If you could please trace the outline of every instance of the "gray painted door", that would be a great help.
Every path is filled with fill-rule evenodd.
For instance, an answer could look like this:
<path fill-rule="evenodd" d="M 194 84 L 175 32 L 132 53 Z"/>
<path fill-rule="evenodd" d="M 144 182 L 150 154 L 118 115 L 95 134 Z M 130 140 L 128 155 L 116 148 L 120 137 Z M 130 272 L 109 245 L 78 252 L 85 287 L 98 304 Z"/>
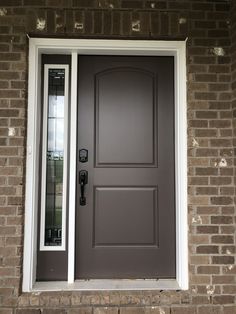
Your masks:
<path fill-rule="evenodd" d="M 86 205 L 80 205 L 81 187 L 78 174 L 77 187 L 76 240 L 76 279 L 155 278 L 175 278 L 175 187 L 174 164 L 174 62 L 173 57 L 94 56 L 79 56 L 78 111 L 78 172 L 85 169 L 88 173 L 88 183 L 84 188 L 84 193 L 86 200 Z M 79 153 L 81 149 L 88 149 L 88 162 L 79 162 Z"/>

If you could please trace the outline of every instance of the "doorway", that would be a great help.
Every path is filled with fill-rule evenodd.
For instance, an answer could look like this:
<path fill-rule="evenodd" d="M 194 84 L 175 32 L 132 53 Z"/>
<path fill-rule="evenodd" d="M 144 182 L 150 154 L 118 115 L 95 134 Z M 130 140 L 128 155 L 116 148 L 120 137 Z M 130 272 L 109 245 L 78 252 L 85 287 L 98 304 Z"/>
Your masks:
<path fill-rule="evenodd" d="M 176 278 L 176 263 L 175 196 L 174 91 L 174 57 L 96 56 L 78 56 L 78 136 L 76 226 L 76 261 L 75 265 L 76 279 L 105 279 Z"/>
<path fill-rule="evenodd" d="M 25 213 L 24 248 L 23 285 L 23 292 L 50 290 L 102 290 L 114 290 L 177 289 L 188 289 L 188 258 L 187 225 L 187 137 L 186 132 L 187 128 L 186 109 L 186 42 L 180 41 L 122 40 L 75 39 L 30 38 L 29 43 L 29 76 L 28 99 L 28 115 L 33 118 L 28 119 L 26 178 Z M 175 205 L 175 276 L 162 277 L 157 274 L 158 279 L 120 280 L 121 277 L 130 278 L 136 278 L 135 274 L 121 275 L 116 279 L 74 280 L 86 277 L 78 275 L 76 269 L 78 265 L 77 254 L 77 223 L 75 218 L 79 215 L 79 199 L 82 195 L 78 179 L 78 171 L 86 169 L 86 163 L 78 163 L 79 150 L 87 147 L 78 146 L 77 132 L 78 124 L 78 104 L 77 100 L 78 86 L 78 56 L 123 56 L 136 58 L 141 57 L 172 57 L 174 64 L 174 157 Z M 68 122 L 68 163 L 67 168 L 68 174 L 67 178 L 68 182 L 67 194 L 68 198 L 67 216 L 68 222 L 68 234 L 65 240 L 68 260 L 67 281 L 51 281 L 46 284 L 42 282 L 36 282 L 37 253 L 37 235 L 39 188 L 38 171 L 41 157 L 40 142 L 40 135 L 41 123 L 38 118 L 41 111 L 40 83 L 41 79 L 41 54 L 71 55 L 71 69 L 74 69 L 69 74 L 71 84 L 70 89 L 70 114 Z M 126 182 L 112 187 L 108 181 L 107 188 L 123 188 L 132 187 L 136 189 L 137 187 L 144 188 L 148 185 L 155 190 L 156 182 L 151 186 L 149 182 L 145 181 L 142 186 L 138 183 L 129 183 L 129 176 L 127 171 Z M 90 177 L 93 172 L 88 172 L 88 182 L 83 193 L 89 203 L 90 184 L 93 182 Z M 96 164 L 92 164 L 96 172 L 104 171 L 102 163 L 96 156 Z M 156 168 L 153 166 L 144 167 L 137 165 L 140 161 L 136 159 L 135 168 L 144 173 L 147 169 Z M 130 246 L 126 244 L 126 248 L 136 248 L 132 241 Z M 109 168 L 115 172 L 119 167 L 114 166 Z M 100 190 L 97 199 L 99 205 L 101 195 Z M 96 189 L 101 184 L 94 181 Z M 123 163 L 122 169 L 130 168 Z M 152 194 L 159 196 L 159 191 Z M 98 245 L 94 242 L 96 246 L 102 246 L 99 241 Z M 87 158 L 91 158 L 89 151 Z M 100 241 L 102 234 L 96 233 L 100 237 Z M 156 163 L 159 167 L 159 159 Z M 160 77 L 160 82 L 164 78 Z M 107 165 L 105 160 L 105 170 Z"/>

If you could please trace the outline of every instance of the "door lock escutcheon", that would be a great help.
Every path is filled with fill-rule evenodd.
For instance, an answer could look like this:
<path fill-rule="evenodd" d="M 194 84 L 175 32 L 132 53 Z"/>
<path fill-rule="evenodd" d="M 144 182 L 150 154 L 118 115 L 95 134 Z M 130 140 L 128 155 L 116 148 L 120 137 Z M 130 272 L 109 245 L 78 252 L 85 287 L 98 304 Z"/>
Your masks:
<path fill-rule="evenodd" d="M 86 197 L 84 195 L 85 190 L 85 186 L 88 182 L 88 172 L 86 170 L 83 170 L 79 171 L 79 176 L 80 192 L 80 205 L 82 206 L 86 205 Z"/>

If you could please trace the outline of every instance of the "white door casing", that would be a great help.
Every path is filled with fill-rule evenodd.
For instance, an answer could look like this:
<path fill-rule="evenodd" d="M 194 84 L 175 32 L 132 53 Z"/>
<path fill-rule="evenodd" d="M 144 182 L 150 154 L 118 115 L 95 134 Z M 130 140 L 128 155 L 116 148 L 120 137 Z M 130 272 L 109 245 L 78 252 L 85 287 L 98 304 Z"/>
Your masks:
<path fill-rule="evenodd" d="M 76 290 L 149 290 L 170 289 L 168 290 L 188 289 L 188 269 L 187 204 L 187 141 L 186 100 L 186 41 L 109 40 L 89 39 L 62 39 L 40 38 L 29 38 L 29 67 L 27 145 L 26 182 L 25 213 L 24 246 L 23 277 L 23 292 L 35 291 Z M 76 179 L 76 146 L 77 140 L 76 136 L 77 112 L 77 84 L 78 54 L 127 55 L 174 56 L 175 64 L 175 165 L 176 195 L 176 280 L 163 279 L 159 280 L 147 280 L 143 279 L 131 280 L 106 280 L 74 281 L 75 245 L 75 201 Z M 68 245 L 68 282 L 35 282 L 36 272 L 37 237 L 38 187 L 39 143 L 40 122 L 38 119 L 40 110 L 41 60 L 41 53 L 48 54 L 71 54 L 71 119 L 68 123 L 70 135 L 70 157 L 68 173 L 69 190 Z"/>

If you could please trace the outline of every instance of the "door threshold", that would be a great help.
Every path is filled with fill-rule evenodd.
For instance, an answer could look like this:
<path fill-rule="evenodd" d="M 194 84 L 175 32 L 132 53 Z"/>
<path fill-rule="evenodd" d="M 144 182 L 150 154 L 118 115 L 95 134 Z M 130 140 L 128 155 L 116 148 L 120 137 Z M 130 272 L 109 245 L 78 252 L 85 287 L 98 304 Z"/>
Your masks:
<path fill-rule="evenodd" d="M 33 287 L 32 292 L 55 291 L 78 291 L 115 290 L 179 290 L 181 289 L 176 279 L 113 279 L 94 279 L 92 280 L 77 280 L 73 283 L 69 283 L 65 281 L 36 282 Z"/>

